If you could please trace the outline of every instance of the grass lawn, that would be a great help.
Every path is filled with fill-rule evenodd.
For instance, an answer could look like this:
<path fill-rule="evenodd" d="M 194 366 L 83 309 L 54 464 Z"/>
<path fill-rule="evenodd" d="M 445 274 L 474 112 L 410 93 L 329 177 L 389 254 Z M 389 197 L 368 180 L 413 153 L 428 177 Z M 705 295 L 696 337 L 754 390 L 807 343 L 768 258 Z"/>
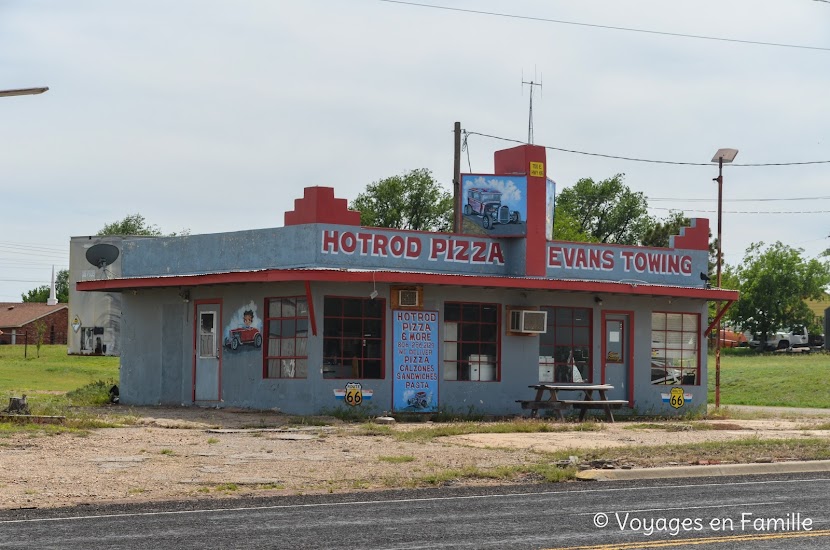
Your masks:
<path fill-rule="evenodd" d="M 757 354 L 746 349 L 723 349 L 721 361 L 721 403 L 728 405 L 746 405 L 830 408 L 830 353 L 773 353 Z M 0 405 L 5 405 L 9 395 L 68 392 L 99 382 L 110 384 L 118 381 L 119 358 L 98 356 L 68 356 L 65 346 L 41 346 L 39 358 L 35 346 L 28 346 L 28 357 L 24 358 L 23 346 L 1 345 L 0 350 Z M 709 374 L 709 402 L 714 403 L 715 363 L 714 355 L 708 358 Z"/>
<path fill-rule="evenodd" d="M 0 395 L 19 395 L 23 393 L 54 392 L 67 392 L 100 380 L 117 382 L 119 374 L 119 357 L 67 355 L 67 347 L 62 345 L 41 345 L 40 358 L 34 345 L 29 345 L 27 353 L 28 357 L 24 359 L 24 347 L 20 345 L 0 345 Z"/>
<path fill-rule="evenodd" d="M 790 407 L 830 408 L 830 353 L 772 353 L 758 354 L 748 350 L 729 350 L 721 355 L 721 377 L 720 398 L 721 404 L 734 405 L 784 406 Z M 711 354 L 708 359 L 708 402 L 715 403 L 715 358 Z"/>

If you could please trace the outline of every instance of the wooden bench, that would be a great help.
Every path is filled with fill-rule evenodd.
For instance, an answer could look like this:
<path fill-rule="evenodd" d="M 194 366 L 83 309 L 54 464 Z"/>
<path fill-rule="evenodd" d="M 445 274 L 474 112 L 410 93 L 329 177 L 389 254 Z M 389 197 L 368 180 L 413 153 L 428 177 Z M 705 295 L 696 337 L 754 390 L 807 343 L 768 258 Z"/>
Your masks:
<path fill-rule="evenodd" d="M 614 422 L 612 410 L 628 405 L 628 400 L 609 400 L 606 393 L 614 387 L 606 384 L 539 384 L 529 386 L 537 391 L 534 400 L 515 400 L 520 403 L 522 410 L 531 410 L 531 417 L 537 417 L 539 409 L 551 410 L 555 411 L 558 418 L 564 420 L 563 409 L 574 408 L 580 410 L 579 421 L 584 420 L 588 409 L 600 409 L 605 411 L 606 421 Z M 582 392 L 583 399 L 562 399 L 558 396 L 560 391 L 571 391 Z M 549 397 L 544 399 L 545 392 L 549 392 Z M 599 398 L 593 399 L 595 391 Z"/>
<path fill-rule="evenodd" d="M 570 406 L 557 401 L 546 401 L 520 400 L 516 400 L 517 403 L 520 403 L 523 410 L 530 410 L 535 411 L 541 409 L 546 409 L 550 410 L 555 409 L 563 409 L 570 408 Z"/>
<path fill-rule="evenodd" d="M 614 422 L 613 414 L 611 410 L 620 408 L 628 405 L 628 400 L 562 400 L 558 402 L 576 408 L 580 409 L 580 414 L 579 419 L 583 420 L 588 409 L 601 409 L 606 411 L 606 419 L 611 422 Z"/>

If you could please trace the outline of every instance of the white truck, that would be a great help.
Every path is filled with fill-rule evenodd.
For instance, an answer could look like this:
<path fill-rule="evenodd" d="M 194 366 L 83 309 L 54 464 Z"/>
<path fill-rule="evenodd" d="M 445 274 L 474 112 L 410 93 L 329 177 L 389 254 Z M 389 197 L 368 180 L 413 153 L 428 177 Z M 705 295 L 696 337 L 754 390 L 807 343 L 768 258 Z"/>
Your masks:
<path fill-rule="evenodd" d="M 779 330 L 769 336 L 763 348 L 765 351 L 774 350 L 783 350 L 805 348 L 810 348 L 809 337 L 806 327 L 801 326 L 790 329 L 785 329 Z M 758 348 L 760 344 L 760 336 L 756 335 L 750 342 L 750 347 L 754 349 Z"/>

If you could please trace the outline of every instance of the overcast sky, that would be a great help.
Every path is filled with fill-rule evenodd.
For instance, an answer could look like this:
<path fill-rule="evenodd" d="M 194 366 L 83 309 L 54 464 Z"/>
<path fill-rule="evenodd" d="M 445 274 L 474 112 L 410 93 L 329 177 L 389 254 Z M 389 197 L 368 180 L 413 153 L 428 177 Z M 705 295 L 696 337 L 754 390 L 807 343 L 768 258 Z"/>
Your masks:
<path fill-rule="evenodd" d="M 187 229 L 194 234 L 280 226 L 305 186 L 326 185 L 351 202 L 371 181 L 425 167 L 450 191 L 453 165 L 453 122 L 460 121 L 464 130 L 517 140 L 528 138 L 529 89 L 521 80 L 542 82 L 533 94 L 535 144 L 618 157 L 707 164 L 720 147 L 738 148 L 737 165 L 830 161 L 830 2 L 815 0 L 429 0 L 452 10 L 373 0 L 71 0 L 0 0 L 0 89 L 48 85 L 45 95 L 0 98 L 0 301 L 19 301 L 21 293 L 49 281 L 51 266 L 67 268 L 69 237 L 94 234 L 106 224 L 137 212 L 167 233 Z M 793 166 L 725 168 L 723 234 L 726 263 L 737 264 L 750 242 L 780 240 L 814 257 L 830 245 L 830 162 Z M 666 217 L 672 208 L 717 222 L 717 167 L 646 163 L 548 150 L 547 174 L 562 189 L 587 176 L 597 181 L 624 172 L 627 186 L 648 196 L 651 215 Z M 516 144 L 472 134 L 461 165 L 464 172 L 492 173 L 494 151 Z"/>

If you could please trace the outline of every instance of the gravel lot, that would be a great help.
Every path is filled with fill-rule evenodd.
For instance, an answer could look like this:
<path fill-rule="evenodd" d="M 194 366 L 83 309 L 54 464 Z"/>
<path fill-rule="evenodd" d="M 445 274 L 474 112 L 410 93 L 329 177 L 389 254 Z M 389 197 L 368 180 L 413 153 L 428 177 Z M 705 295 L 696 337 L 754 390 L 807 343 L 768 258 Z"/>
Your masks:
<path fill-rule="evenodd" d="M 532 433 L 484 433 L 435 438 L 425 442 L 400 441 L 392 437 L 359 435 L 362 426 L 331 420 L 325 427 L 289 424 L 290 417 L 272 413 L 190 408 L 120 408 L 116 412 L 138 418 L 137 422 L 127 427 L 95 429 L 82 434 L 72 433 L 15 432 L 0 438 L 0 509 L 58 507 L 85 503 L 122 502 L 192 498 L 199 499 L 247 495 L 306 494 L 390 488 L 423 484 L 426 477 L 456 469 L 508 467 L 539 463 L 543 452 L 634 445 L 654 445 L 743 438 L 830 437 L 830 432 L 805 430 L 825 419 L 809 416 L 787 419 L 706 421 L 721 429 L 670 431 L 653 427 L 632 429 L 631 423 L 602 424 L 600 430 Z M 435 424 L 392 425 L 392 430 L 412 430 Z M 458 479 L 454 484 L 482 484 L 496 481 Z M 515 479 L 526 483 L 533 478 Z"/>

